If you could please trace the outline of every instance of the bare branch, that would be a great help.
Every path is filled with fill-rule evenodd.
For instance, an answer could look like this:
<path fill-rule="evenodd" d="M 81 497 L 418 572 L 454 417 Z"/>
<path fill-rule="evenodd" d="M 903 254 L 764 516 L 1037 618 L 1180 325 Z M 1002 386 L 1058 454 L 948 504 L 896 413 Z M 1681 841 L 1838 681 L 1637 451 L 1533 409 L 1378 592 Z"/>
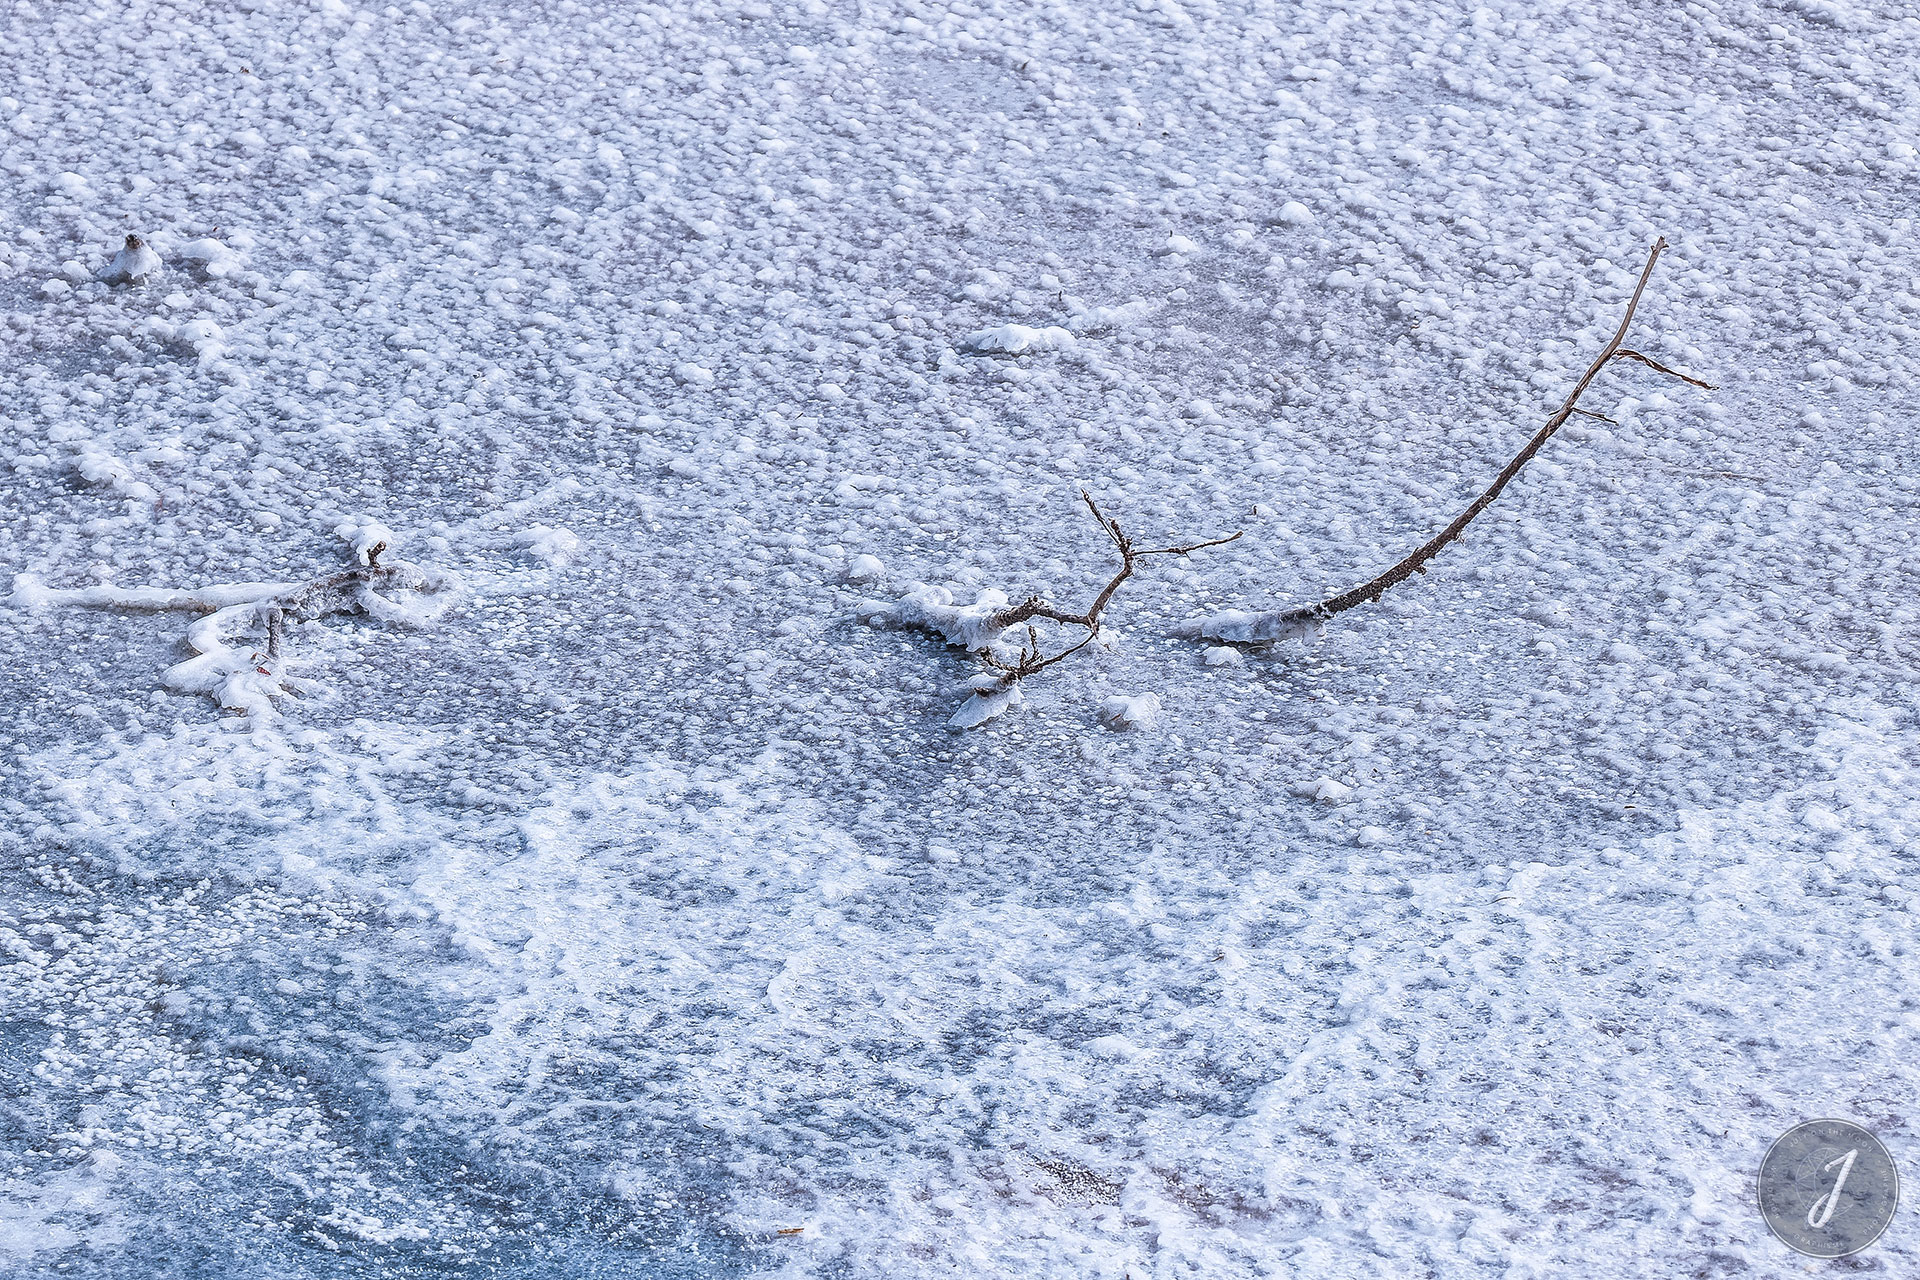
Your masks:
<path fill-rule="evenodd" d="M 1572 415 L 1589 412 L 1578 408 L 1578 400 L 1609 362 L 1617 358 L 1631 358 L 1696 385 L 1708 385 L 1678 373 L 1622 345 L 1659 256 L 1668 247 L 1665 239 L 1657 239 L 1648 255 L 1623 316 L 1613 336 L 1582 375 L 1560 407 L 1463 513 L 1427 542 L 1380 575 L 1352 589 L 1312 605 L 1264 615 L 1224 615 L 1185 627 L 1186 634 L 1235 643 L 1265 644 L 1294 635 L 1340 613 L 1379 598 L 1388 589 L 1425 570 L 1425 564 L 1463 533 L 1467 526 L 1499 496 L 1507 485 Z"/>
<path fill-rule="evenodd" d="M 993 616 L 992 625 L 1003 628 L 1019 625 L 1034 618 L 1044 618 L 1061 624 L 1079 626 L 1097 632 L 1102 613 L 1121 585 L 1134 573 L 1139 559 L 1153 555 L 1183 555 L 1193 551 L 1231 542 L 1243 536 L 1244 530 L 1225 537 L 1177 547 L 1137 550 L 1116 520 L 1106 516 L 1099 508 L 1090 494 L 1083 490 L 1081 496 L 1089 511 L 1120 553 L 1122 560 L 1120 569 L 1084 611 L 1078 614 L 1062 612 L 1039 597 L 1032 597 Z"/>

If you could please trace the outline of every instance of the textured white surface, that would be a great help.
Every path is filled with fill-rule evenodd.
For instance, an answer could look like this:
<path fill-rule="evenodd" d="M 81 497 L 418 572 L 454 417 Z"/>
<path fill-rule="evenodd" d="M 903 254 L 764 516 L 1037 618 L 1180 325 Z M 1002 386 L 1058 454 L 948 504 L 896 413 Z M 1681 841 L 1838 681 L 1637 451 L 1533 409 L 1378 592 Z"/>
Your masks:
<path fill-rule="evenodd" d="M 303 4 L 14 4 L 0 30 L 0 558 L 10 583 L 0 846 L 0 1275 L 800 1275 L 1008 1277 L 1782 1275 L 1796 1266 L 1749 1205 L 1751 1175 L 1771 1138 L 1809 1114 L 1857 1118 L 1913 1168 L 1915 846 L 1917 178 L 1919 20 L 1898 6 L 1506 4 Z M 339 530 L 388 534 L 471 589 L 435 632 L 323 620 L 298 637 L 314 693 L 252 730 L 159 683 L 183 654 L 178 619 L 137 611 L 190 592 L 225 606 L 346 567 Z M 1171 634 L 1183 620 L 1304 604 L 1363 579 L 1445 524 L 1527 437 L 1607 336 L 1653 237 L 1672 240 L 1630 341 L 1719 391 L 1622 365 L 1491 511 L 1417 579 L 1296 644 L 1229 662 Z M 1237 543 L 1143 567 L 1111 609 L 1125 648 L 1089 647 L 1027 686 L 1019 713 L 946 733 L 989 603 L 1039 593 L 1077 609 L 1115 569 L 1080 488 L 1147 545 L 1246 529 Z M 142 288 L 95 279 L 131 230 L 168 264 Z M 1164 703 L 1152 733 L 1105 732 L 1101 711 L 1150 688 Z M 1889 1276 L 1920 1271 L 1910 1209 L 1867 1258 Z M 939 637 L 875 627 L 904 591 Z"/>

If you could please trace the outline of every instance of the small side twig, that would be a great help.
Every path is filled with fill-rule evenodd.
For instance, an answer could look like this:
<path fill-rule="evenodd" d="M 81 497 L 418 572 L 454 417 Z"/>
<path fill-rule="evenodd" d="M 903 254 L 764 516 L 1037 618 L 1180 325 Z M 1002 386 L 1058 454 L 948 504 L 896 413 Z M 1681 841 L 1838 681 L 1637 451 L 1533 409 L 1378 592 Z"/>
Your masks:
<path fill-rule="evenodd" d="M 1636 350 L 1622 348 L 1615 352 L 1612 358 L 1634 360 L 1660 372 L 1700 388 L 1710 390 L 1716 389 L 1712 384 L 1679 372 L 1662 363 L 1651 358 Z"/>
<path fill-rule="evenodd" d="M 1097 633 L 1101 615 L 1119 588 L 1135 571 L 1140 560 L 1150 556 L 1188 554 L 1193 551 L 1232 542 L 1243 536 L 1244 531 L 1238 531 L 1228 536 L 1180 546 L 1144 549 L 1137 549 L 1117 521 L 1101 512 L 1091 495 L 1082 490 L 1081 496 L 1089 511 L 1121 555 L 1121 567 L 1085 610 L 1079 613 L 1062 612 L 1039 597 L 1032 597 L 995 615 L 992 622 L 995 627 L 1006 628 L 1022 624 L 1034 618 L 1042 618 L 1066 625 L 1079 626 Z"/>
<path fill-rule="evenodd" d="M 1134 574 L 1141 560 L 1151 556 L 1180 555 L 1234 541 L 1244 535 L 1242 530 L 1227 536 L 1178 546 L 1138 549 L 1116 520 L 1102 512 L 1090 494 L 1083 490 L 1080 497 L 1121 556 L 1121 566 L 1085 610 L 1078 613 L 1063 612 L 1037 595 L 995 614 L 989 624 L 997 630 L 1026 624 L 1037 618 L 1086 629 L 1087 635 L 1069 649 L 1049 657 L 1041 658 L 1037 635 L 1031 626 L 1026 627 L 1028 639 L 1018 660 L 1010 664 L 993 657 L 989 649 L 982 660 L 1011 680 L 1021 679 L 1059 661 L 1089 644 L 1098 634 L 1103 613 L 1123 583 Z"/>

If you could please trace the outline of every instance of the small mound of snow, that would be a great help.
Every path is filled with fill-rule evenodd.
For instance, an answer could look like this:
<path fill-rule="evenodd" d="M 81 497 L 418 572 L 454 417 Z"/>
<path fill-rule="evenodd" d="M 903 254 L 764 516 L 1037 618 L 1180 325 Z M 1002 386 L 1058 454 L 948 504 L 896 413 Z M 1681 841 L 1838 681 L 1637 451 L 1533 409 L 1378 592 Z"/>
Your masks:
<path fill-rule="evenodd" d="M 213 361 L 224 355 L 228 349 L 224 339 L 224 331 L 216 322 L 204 317 L 196 317 L 178 326 L 175 331 L 175 340 L 190 345 L 204 361 Z"/>
<path fill-rule="evenodd" d="M 1058 326 L 1035 328 L 1017 324 L 1008 324 L 976 332 L 962 340 L 962 349 L 979 354 L 1015 354 L 1072 347 L 1075 342 L 1073 334 L 1066 329 Z"/>
<path fill-rule="evenodd" d="M 360 565 L 376 565 L 380 555 L 397 547 L 400 539 L 392 530 L 379 521 L 366 517 L 355 517 L 336 526 L 334 532 L 349 541 Z"/>
<path fill-rule="evenodd" d="M 242 255 L 219 240 L 210 237 L 193 240 L 176 250 L 179 257 L 197 263 L 208 276 L 214 278 L 223 278 L 238 269 L 242 263 Z"/>
<path fill-rule="evenodd" d="M 554 568 L 564 567 L 576 557 L 582 546 L 580 539 L 570 531 L 541 524 L 522 531 L 515 535 L 516 544 L 527 549 L 533 556 Z"/>
<path fill-rule="evenodd" d="M 1829 808 L 1818 803 L 1813 803 L 1808 806 L 1801 816 L 1801 822 L 1807 827 L 1823 834 L 1838 835 L 1845 831 L 1847 827 L 1846 822 Z"/>
<path fill-rule="evenodd" d="M 1066 321 L 1066 326 L 1076 337 L 1130 326 L 1147 317 L 1154 311 L 1154 304 L 1144 300 L 1135 300 L 1121 305 L 1084 307 L 1075 300 L 1069 299 L 1069 305 L 1075 307 L 1074 314 Z"/>
<path fill-rule="evenodd" d="M 125 244 L 101 275 L 102 280 L 110 284 L 140 284 L 158 274 L 163 265 L 160 256 L 138 236 L 129 234 L 126 238 Z"/>
<path fill-rule="evenodd" d="M 950 592 L 941 587 L 921 586 L 893 604 L 867 602 L 858 609 L 859 616 L 870 624 L 920 628 L 941 635 L 950 643 L 977 652 L 989 649 L 1005 628 L 992 625 L 992 619 L 1008 605 L 1008 597 L 1002 592 L 991 589 L 983 590 L 971 606 L 954 606 Z"/>
<path fill-rule="evenodd" d="M 1111 696 L 1104 701 L 1100 717 L 1101 723 L 1115 730 L 1150 729 L 1157 724 L 1163 704 L 1157 694 L 1150 692 L 1136 696 Z"/>
<path fill-rule="evenodd" d="M 1120 1061 L 1130 1061 L 1143 1056 L 1147 1052 L 1123 1035 L 1111 1034 L 1088 1040 L 1083 1046 L 1086 1050 L 1102 1058 Z"/>
<path fill-rule="evenodd" d="M 1352 796 L 1353 787 L 1333 779 L 1323 777 L 1310 782 L 1296 785 L 1294 789 L 1295 793 L 1310 798 L 1330 803 L 1341 803 Z"/>
<path fill-rule="evenodd" d="M 8 604 L 22 608 L 43 608 L 53 603 L 55 598 L 37 575 L 21 572 L 14 577 L 12 590 L 8 598 Z"/>
<path fill-rule="evenodd" d="M 149 485 L 137 479 L 131 469 L 117 457 L 90 446 L 83 449 L 75 458 L 76 471 L 90 484 L 105 486 L 133 500 L 151 502 L 157 497 L 156 491 Z"/>
<path fill-rule="evenodd" d="M 1314 215 L 1306 205 L 1298 201 L 1286 201 L 1277 213 L 1277 220 L 1282 224 L 1296 226 L 1306 226 L 1314 223 Z"/>
<path fill-rule="evenodd" d="M 847 578 L 851 581 L 861 582 L 873 580 L 884 576 L 884 564 L 876 557 L 868 553 L 854 556 L 847 569 Z"/>
<path fill-rule="evenodd" d="M 977 727 L 1024 703 L 1024 696 L 1018 683 L 1005 683 L 998 676 L 982 675 L 971 682 L 972 694 L 947 722 L 949 728 L 962 729 Z"/>

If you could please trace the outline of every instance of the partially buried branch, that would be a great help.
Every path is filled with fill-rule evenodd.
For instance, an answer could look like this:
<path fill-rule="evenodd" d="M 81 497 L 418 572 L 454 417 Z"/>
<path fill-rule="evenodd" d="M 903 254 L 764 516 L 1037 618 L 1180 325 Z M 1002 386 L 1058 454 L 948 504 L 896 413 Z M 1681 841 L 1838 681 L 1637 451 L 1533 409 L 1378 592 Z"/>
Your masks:
<path fill-rule="evenodd" d="M 1098 637 L 1105 612 L 1122 585 L 1147 557 L 1184 555 L 1237 540 L 1243 533 L 1183 545 L 1139 548 L 1116 520 L 1102 512 L 1090 494 L 1082 491 L 1083 502 L 1121 557 L 1120 568 L 1083 611 L 1068 612 L 1035 595 L 1011 606 L 1000 592 L 985 592 L 973 606 L 954 606 L 949 593 L 939 588 L 923 588 L 891 605 L 869 605 L 863 612 L 869 621 L 931 630 L 978 654 L 990 671 L 972 681 L 974 694 L 950 722 L 964 728 L 983 722 L 1020 703 L 1018 683 L 1080 651 Z M 1083 629 L 1085 633 L 1076 643 L 1050 655 L 1043 651 L 1035 619 Z M 994 651 L 1006 631 L 1025 626 L 1024 642 L 1010 654 Z"/>
<path fill-rule="evenodd" d="M 1500 496 L 1501 492 L 1568 419 L 1574 415 L 1601 416 L 1579 408 L 1577 402 L 1608 363 L 1616 359 L 1630 359 L 1691 384 L 1710 389 L 1710 385 L 1680 373 L 1622 345 L 1656 263 L 1668 243 L 1658 238 L 1650 251 L 1618 328 L 1558 409 L 1465 511 L 1426 543 L 1378 576 L 1352 589 L 1312 605 L 1262 614 L 1229 610 L 1181 628 L 1182 635 L 1240 644 L 1268 644 L 1303 634 L 1317 624 L 1364 603 L 1378 600 L 1388 589 L 1425 570 L 1425 565 L 1450 543 L 1459 538 L 1468 525 Z"/>
<path fill-rule="evenodd" d="M 1063 613 L 1039 597 L 1030 597 L 1019 605 L 1005 609 L 992 616 L 991 625 L 1002 630 L 1039 618 L 1085 628 L 1089 633 L 1088 639 L 1097 633 L 1102 613 L 1122 584 L 1134 573 L 1139 561 L 1150 556 L 1185 555 L 1197 550 L 1229 543 L 1241 537 L 1242 532 L 1219 538 L 1181 546 L 1145 549 L 1137 549 L 1117 521 L 1101 512 L 1091 495 L 1082 490 L 1083 502 L 1120 554 L 1122 562 L 1119 570 L 1082 613 Z M 1042 664 L 1046 666 L 1064 656 L 1064 652 Z"/>
<path fill-rule="evenodd" d="M 380 563 L 388 544 L 384 541 L 359 549 L 365 564 L 306 583 L 242 583 L 186 591 L 105 586 L 53 590 L 24 575 L 16 579 L 12 601 L 28 605 L 71 605 L 157 611 L 185 611 L 205 614 L 188 628 L 186 642 L 195 655 L 166 669 L 161 682 L 177 691 L 209 694 L 223 707 L 263 720 L 273 716 L 272 700 L 295 692 L 302 684 L 286 675 L 287 625 L 342 614 L 364 614 L 379 620 L 421 625 L 433 621 L 459 595 L 460 583 L 453 575 L 394 559 Z"/>

